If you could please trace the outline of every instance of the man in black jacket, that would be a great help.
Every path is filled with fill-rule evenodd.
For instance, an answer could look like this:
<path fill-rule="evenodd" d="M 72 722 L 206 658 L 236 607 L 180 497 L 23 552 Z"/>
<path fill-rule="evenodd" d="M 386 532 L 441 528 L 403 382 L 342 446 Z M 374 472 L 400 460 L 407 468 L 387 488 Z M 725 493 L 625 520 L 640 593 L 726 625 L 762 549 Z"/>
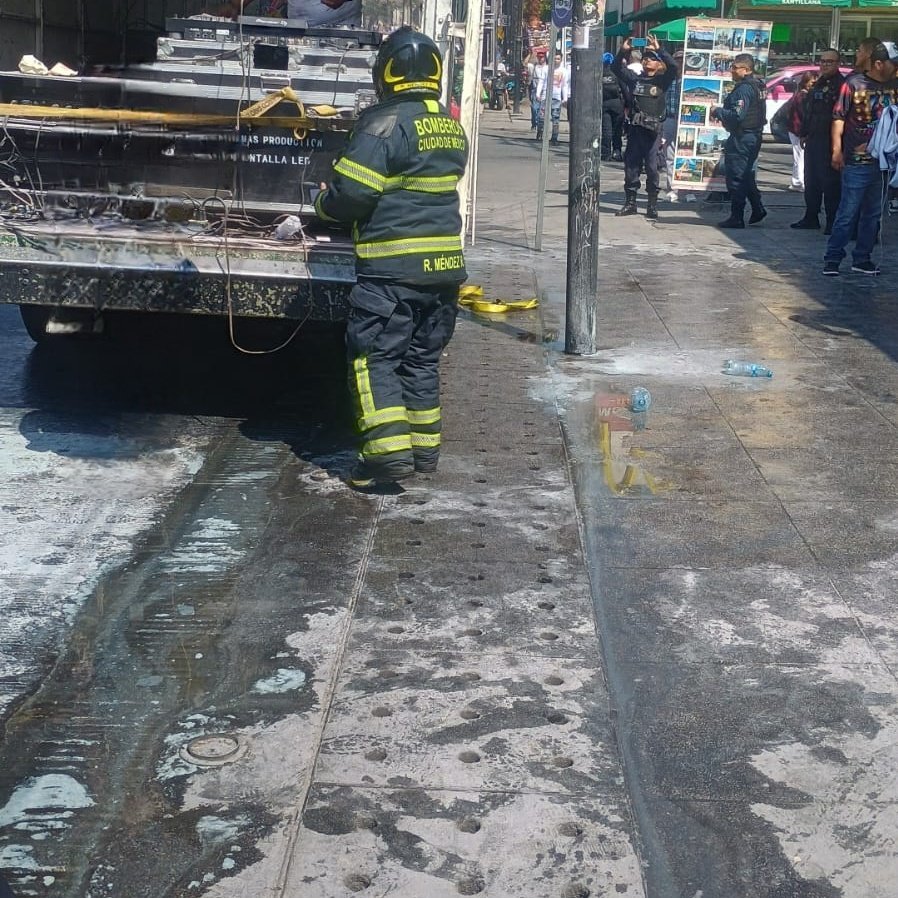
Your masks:
<path fill-rule="evenodd" d="M 677 74 L 674 60 L 660 46 L 656 38 L 652 35 L 642 56 L 643 73 L 639 75 L 628 69 L 626 63 L 631 47 L 629 38 L 624 42 L 611 67 L 626 89 L 630 122 L 626 149 L 624 154 L 625 176 L 625 204 L 615 215 L 620 216 L 637 214 L 636 199 L 640 184 L 640 175 L 643 165 L 646 173 L 646 190 L 648 199 L 646 213 L 648 219 L 658 219 L 657 203 L 659 190 L 658 158 L 661 141 L 661 127 L 666 114 L 665 93 Z"/>
<path fill-rule="evenodd" d="M 819 62 L 820 74 L 810 89 L 804 101 L 801 118 L 802 128 L 800 136 L 804 149 L 804 189 L 805 213 L 802 219 L 791 224 L 792 229 L 820 229 L 819 213 L 822 203 L 826 214 L 825 234 L 830 235 L 841 195 L 841 174 L 831 165 L 831 130 L 834 107 L 845 79 L 839 70 L 840 54 L 837 49 L 829 49 L 822 52 Z"/>
<path fill-rule="evenodd" d="M 427 37 L 405 26 L 392 34 L 381 47 L 372 73 L 379 102 L 363 112 L 342 155 L 335 161 L 333 182 L 316 199 L 316 211 L 323 220 L 351 224 L 356 246 L 357 283 L 350 295 L 351 312 L 346 335 L 351 387 L 356 402 L 357 422 L 362 438 L 360 459 L 348 482 L 358 490 L 395 482 L 416 472 L 436 471 L 440 445 L 439 359 L 454 330 L 459 284 L 466 279 L 461 238 L 461 219 L 456 188 L 466 166 L 469 145 L 463 129 L 439 102 L 443 62 L 437 46 Z"/>
<path fill-rule="evenodd" d="M 622 142 L 624 107 L 623 88 L 617 76 L 612 69 L 614 55 L 610 53 L 604 53 L 603 60 L 602 89 L 603 114 L 602 118 L 601 159 L 605 161 L 611 159 L 622 161 Z"/>
<path fill-rule="evenodd" d="M 750 224 L 759 223 L 767 215 L 757 186 L 754 167 L 761 146 L 762 130 L 766 120 L 764 90 L 762 83 L 754 76 L 754 58 L 749 54 L 739 54 L 732 60 L 731 73 L 735 86 L 725 99 L 722 107 L 712 107 L 710 117 L 721 122 L 729 135 L 724 147 L 724 166 L 727 189 L 730 195 L 731 207 L 730 217 L 717 225 L 722 228 L 745 228 L 744 212 L 747 199 L 751 207 Z"/>

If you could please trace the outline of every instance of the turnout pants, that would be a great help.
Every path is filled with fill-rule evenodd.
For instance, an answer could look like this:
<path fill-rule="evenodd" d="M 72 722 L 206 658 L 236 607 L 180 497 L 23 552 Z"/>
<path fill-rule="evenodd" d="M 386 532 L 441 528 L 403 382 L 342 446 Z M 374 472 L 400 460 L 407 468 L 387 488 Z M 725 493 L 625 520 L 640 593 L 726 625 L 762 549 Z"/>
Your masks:
<path fill-rule="evenodd" d="M 747 200 L 753 210 L 762 209 L 761 197 L 757 186 L 754 167 L 761 145 L 761 132 L 748 131 L 728 136 L 724 149 L 724 167 L 727 187 L 731 201 L 731 217 L 742 220 Z"/>
<path fill-rule="evenodd" d="M 441 413 L 439 399 L 439 360 L 454 331 L 457 312 L 458 285 L 413 286 L 372 280 L 360 280 L 350 293 L 351 310 L 346 335 L 350 389 L 355 402 L 356 421 L 361 437 L 361 456 L 368 468 L 380 468 L 386 473 L 405 473 L 413 462 L 418 470 L 434 470 L 439 454 L 441 431 Z"/>
<path fill-rule="evenodd" d="M 659 191 L 658 156 L 661 140 L 661 134 L 639 126 L 631 125 L 628 132 L 627 144 L 624 154 L 625 180 L 625 191 L 639 191 L 641 167 L 645 166 L 646 178 L 646 191 L 649 196 L 657 195 Z"/>

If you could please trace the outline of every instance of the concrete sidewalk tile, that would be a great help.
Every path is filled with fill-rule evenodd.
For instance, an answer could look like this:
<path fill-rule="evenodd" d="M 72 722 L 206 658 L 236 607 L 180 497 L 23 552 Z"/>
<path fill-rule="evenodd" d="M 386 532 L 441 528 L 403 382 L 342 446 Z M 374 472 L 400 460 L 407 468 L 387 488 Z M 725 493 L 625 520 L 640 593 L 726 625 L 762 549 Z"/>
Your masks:
<path fill-rule="evenodd" d="M 784 501 L 824 501 L 837 500 L 846 495 L 865 500 L 898 497 L 898 460 L 893 449 L 861 443 L 854 445 L 850 430 L 846 429 L 843 445 L 836 444 L 823 449 L 752 449 L 751 453 L 766 481 L 777 495 Z M 875 471 L 877 476 L 871 477 L 870 471 Z"/>
<path fill-rule="evenodd" d="M 847 498 L 842 497 L 823 501 L 784 501 L 784 509 L 810 547 L 821 566 L 830 572 L 851 571 L 862 571 L 878 566 L 887 570 L 895 558 L 898 547 L 896 532 L 898 525 L 898 500 Z"/>
<path fill-rule="evenodd" d="M 898 670 L 898 624 L 894 612 L 894 596 L 898 587 L 898 579 L 892 558 L 869 564 L 866 569 L 834 573 L 832 578 L 835 587 L 854 614 L 866 639 L 877 654 L 892 671 Z"/>
<path fill-rule="evenodd" d="M 791 567 L 757 565 L 733 570 L 617 568 L 601 579 L 599 589 L 605 619 L 619 636 L 610 647 L 617 661 L 701 663 L 716 661 L 720 663 L 772 662 L 782 664 L 812 662 L 823 649 L 834 658 L 845 644 L 853 651 L 861 631 L 851 608 L 827 576 L 812 568 L 801 570 Z"/>
<path fill-rule="evenodd" d="M 584 711 L 576 692 L 553 694 L 541 682 L 554 676 L 567 679 L 558 659 L 528 655 L 498 655 L 492 668 L 489 656 L 469 658 L 464 655 L 417 653 L 412 658 L 404 651 L 391 658 L 386 652 L 352 662 L 345 668 L 330 713 L 315 772 L 316 782 L 459 790 L 524 790 L 542 792 L 601 794 L 607 783 L 614 783 L 619 773 L 616 747 L 608 717 Z M 566 659 L 578 679 L 599 684 L 593 660 Z M 382 668 L 375 674 L 370 665 L 385 661 L 400 673 L 400 680 L 383 679 Z M 510 672 L 509 660 L 516 662 L 516 672 Z M 409 664 L 415 669 L 414 677 L 407 674 Z M 445 669 L 450 657 L 456 666 Z"/>
<path fill-rule="evenodd" d="M 673 567 L 729 569 L 758 563 L 805 567 L 813 564 L 814 559 L 797 529 L 786 517 L 779 502 L 723 501 L 670 501 L 646 498 L 641 501 L 606 500 L 601 506 L 582 510 L 592 549 L 600 553 L 609 567 L 648 567 L 665 569 Z"/>
<path fill-rule="evenodd" d="M 852 650 L 844 644 L 832 659 L 825 657 L 801 665 L 693 663 L 662 664 L 622 662 L 621 668 L 635 685 L 621 725 L 645 775 L 645 792 L 669 799 L 735 801 L 794 807 L 812 803 L 822 784 L 800 757 L 832 760 L 835 775 L 860 799 L 872 763 L 881 770 L 898 761 L 898 705 L 890 672 L 859 634 Z M 873 793 L 894 798 L 893 783 L 881 781 Z"/>
<path fill-rule="evenodd" d="M 322 898 L 340 898 L 353 891 L 373 890 L 401 898 L 455 898 L 459 895 L 481 894 L 501 898 L 545 898 L 621 894 L 638 898 L 643 895 L 639 867 L 628 840 L 629 823 L 624 802 L 609 795 L 599 801 L 588 795 L 560 798 L 555 795 L 506 791 L 489 793 L 399 788 L 384 791 L 351 786 L 316 786 L 305 809 L 299 841 L 302 851 L 291 868 L 287 894 L 313 894 Z"/>

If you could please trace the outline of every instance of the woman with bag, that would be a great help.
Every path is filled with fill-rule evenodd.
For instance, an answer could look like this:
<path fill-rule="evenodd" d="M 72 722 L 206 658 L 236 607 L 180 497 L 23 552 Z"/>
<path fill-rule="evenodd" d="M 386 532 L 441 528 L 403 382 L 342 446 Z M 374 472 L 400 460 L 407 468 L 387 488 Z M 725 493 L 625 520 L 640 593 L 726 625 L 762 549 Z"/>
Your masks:
<path fill-rule="evenodd" d="M 791 143 L 793 156 L 790 190 L 798 192 L 804 192 L 804 150 L 800 136 L 802 129 L 802 118 L 805 99 L 817 76 L 815 72 L 806 72 L 801 78 L 794 94 L 774 115 L 771 121 L 771 132 L 778 141 Z"/>

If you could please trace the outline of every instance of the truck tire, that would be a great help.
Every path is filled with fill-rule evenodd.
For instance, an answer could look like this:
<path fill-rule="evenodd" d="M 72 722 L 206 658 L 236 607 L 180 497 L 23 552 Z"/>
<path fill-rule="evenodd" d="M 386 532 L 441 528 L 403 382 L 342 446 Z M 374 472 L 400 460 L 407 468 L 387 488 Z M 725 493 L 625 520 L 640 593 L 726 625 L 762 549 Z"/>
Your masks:
<path fill-rule="evenodd" d="M 39 344 L 45 342 L 52 337 L 46 331 L 46 326 L 52 312 L 51 308 L 43 306 L 19 304 L 19 308 L 23 324 L 29 336 L 34 342 Z"/>
<path fill-rule="evenodd" d="M 103 321 L 92 310 L 70 309 L 59 309 L 51 306 L 20 304 L 19 309 L 23 323 L 28 334 L 34 342 L 40 344 L 55 343 L 77 339 L 91 338 L 103 332 Z M 48 333 L 47 326 L 52 318 L 57 326 L 54 331 Z M 62 330 L 58 325 L 62 324 Z"/>

